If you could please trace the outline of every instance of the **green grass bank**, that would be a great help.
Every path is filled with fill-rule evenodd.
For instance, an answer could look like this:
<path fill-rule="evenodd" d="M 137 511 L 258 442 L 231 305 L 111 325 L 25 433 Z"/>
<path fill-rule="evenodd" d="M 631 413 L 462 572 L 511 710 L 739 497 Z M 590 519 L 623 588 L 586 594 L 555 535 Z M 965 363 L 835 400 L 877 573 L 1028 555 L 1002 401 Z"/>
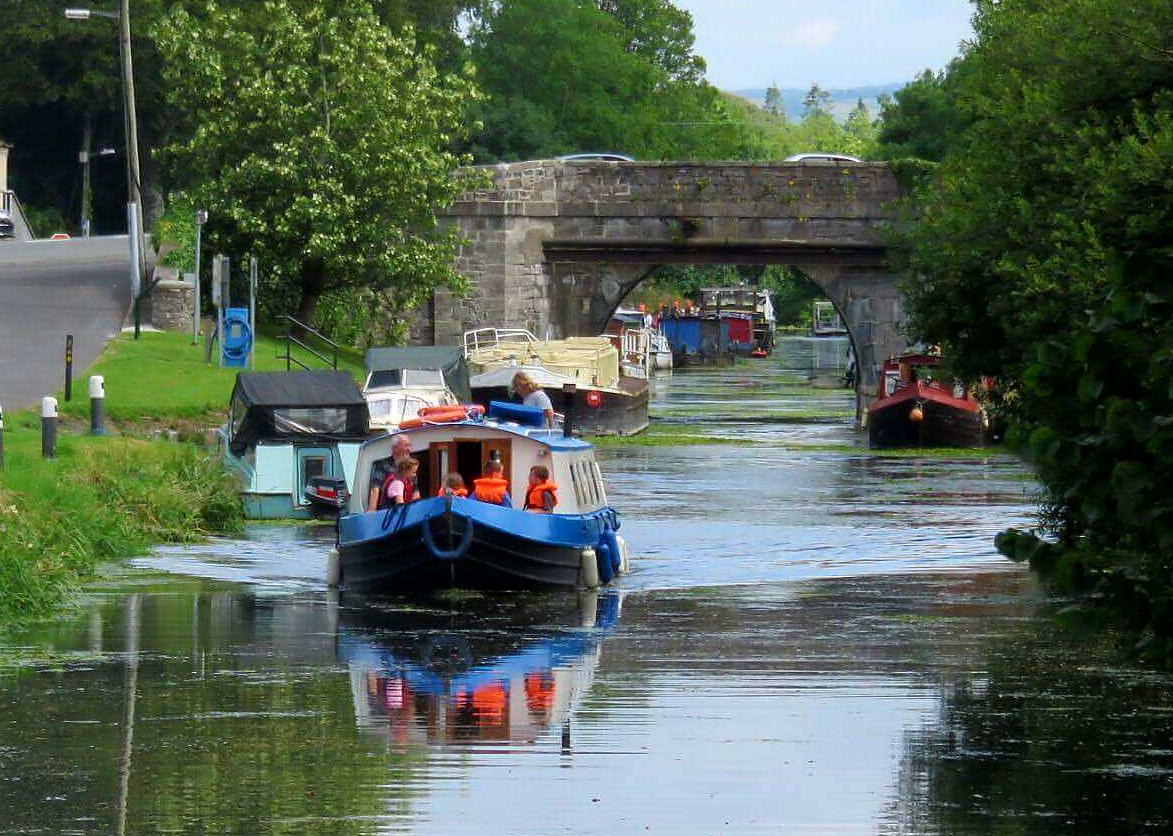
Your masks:
<path fill-rule="evenodd" d="M 243 517 L 235 486 L 217 461 L 195 445 L 112 437 L 62 436 L 55 461 L 41 459 L 39 419 L 24 413 L 5 423 L 5 467 L 0 473 L 0 626 L 48 616 L 70 598 L 100 563 L 136 555 L 161 542 L 193 542 L 215 533 L 236 533 L 242 529 Z"/>

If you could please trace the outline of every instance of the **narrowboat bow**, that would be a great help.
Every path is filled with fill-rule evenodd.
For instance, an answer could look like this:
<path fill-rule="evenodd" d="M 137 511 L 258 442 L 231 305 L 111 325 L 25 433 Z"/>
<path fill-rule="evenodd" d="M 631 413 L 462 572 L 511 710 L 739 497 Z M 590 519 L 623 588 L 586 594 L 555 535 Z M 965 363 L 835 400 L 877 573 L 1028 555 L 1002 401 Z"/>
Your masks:
<path fill-rule="evenodd" d="M 545 428 L 542 411 L 494 401 L 485 417 L 472 408 L 464 419 L 439 423 L 427 421 L 406 431 L 419 466 L 418 481 L 423 499 L 381 510 L 366 509 L 372 486 L 380 486 L 391 455 L 391 437 L 369 440 L 360 451 L 349 504 L 338 525 L 338 580 L 348 589 L 392 593 L 408 590 L 451 587 L 501 589 L 596 587 L 626 570 L 626 546 L 618 535 L 618 514 L 609 506 L 591 444 Z M 512 502 L 506 507 L 470 498 L 436 495 L 448 474 L 460 473 L 469 487 L 481 474 L 486 461 L 501 461 Z M 523 510 L 529 471 L 535 465 L 544 465 L 559 488 L 559 501 L 552 514 Z"/>

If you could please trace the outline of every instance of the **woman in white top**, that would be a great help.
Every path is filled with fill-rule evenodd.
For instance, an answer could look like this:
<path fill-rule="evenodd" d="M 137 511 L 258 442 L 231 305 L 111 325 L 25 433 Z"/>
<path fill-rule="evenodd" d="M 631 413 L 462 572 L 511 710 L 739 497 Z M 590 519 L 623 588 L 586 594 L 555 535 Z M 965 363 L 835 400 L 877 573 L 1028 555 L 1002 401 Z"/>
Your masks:
<path fill-rule="evenodd" d="M 525 372 L 517 372 L 512 379 L 512 390 L 523 398 L 524 406 L 536 407 L 542 409 L 546 417 L 547 426 L 552 429 L 555 425 L 555 415 L 550 398 Z"/>

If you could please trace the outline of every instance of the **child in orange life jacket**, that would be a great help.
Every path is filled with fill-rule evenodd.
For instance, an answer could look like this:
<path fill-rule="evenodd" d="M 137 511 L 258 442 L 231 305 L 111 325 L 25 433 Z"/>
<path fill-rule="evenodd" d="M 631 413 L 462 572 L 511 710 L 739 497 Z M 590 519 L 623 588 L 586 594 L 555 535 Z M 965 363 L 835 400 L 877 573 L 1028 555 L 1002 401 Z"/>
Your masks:
<path fill-rule="evenodd" d="M 557 504 L 557 485 L 550 480 L 548 467 L 537 465 L 531 468 L 529 475 L 529 486 L 526 497 L 525 510 L 549 513 L 553 511 Z"/>
<path fill-rule="evenodd" d="M 462 477 L 459 473 L 450 473 L 446 478 L 445 483 L 438 491 L 437 496 L 440 497 L 450 494 L 455 497 L 465 498 L 469 495 Z"/>
<path fill-rule="evenodd" d="M 473 497 L 481 501 L 506 507 L 512 507 L 512 501 L 508 492 L 508 482 L 503 475 L 503 464 L 497 460 L 490 460 L 484 467 L 485 476 L 474 481 Z"/>

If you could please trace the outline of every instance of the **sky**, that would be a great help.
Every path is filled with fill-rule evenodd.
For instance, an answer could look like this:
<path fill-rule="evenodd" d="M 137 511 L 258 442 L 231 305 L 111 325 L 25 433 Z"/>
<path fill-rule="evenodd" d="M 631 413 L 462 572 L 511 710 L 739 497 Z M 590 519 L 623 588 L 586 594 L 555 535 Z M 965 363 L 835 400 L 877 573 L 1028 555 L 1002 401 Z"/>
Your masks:
<path fill-rule="evenodd" d="M 674 0 L 676 5 L 691 12 L 695 20 L 696 50 L 707 62 L 709 82 L 724 90 L 763 88 L 774 82 L 780 87 L 804 88 L 815 82 L 828 89 L 907 81 L 926 68 L 941 69 L 959 53 L 959 42 L 971 36 L 969 0 Z"/>

